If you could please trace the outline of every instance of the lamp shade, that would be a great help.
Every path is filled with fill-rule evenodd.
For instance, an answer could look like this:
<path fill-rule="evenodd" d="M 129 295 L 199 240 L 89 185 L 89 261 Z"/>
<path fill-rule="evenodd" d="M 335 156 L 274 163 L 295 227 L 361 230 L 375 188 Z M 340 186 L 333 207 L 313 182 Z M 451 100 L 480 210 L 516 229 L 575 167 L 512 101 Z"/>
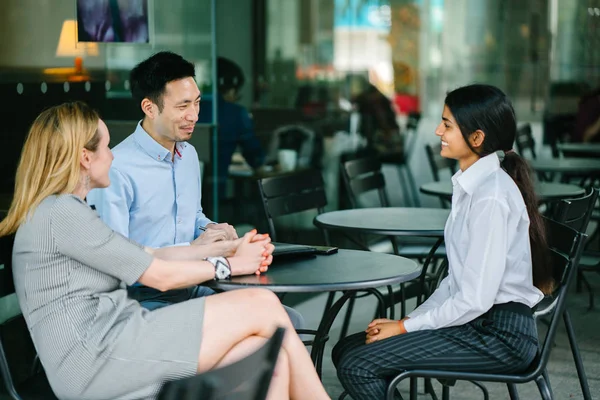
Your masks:
<path fill-rule="evenodd" d="M 77 20 L 65 20 L 63 23 L 59 40 L 56 51 L 56 57 L 83 57 L 87 55 L 96 56 L 98 55 L 98 47 L 96 43 L 78 43 L 77 38 Z"/>

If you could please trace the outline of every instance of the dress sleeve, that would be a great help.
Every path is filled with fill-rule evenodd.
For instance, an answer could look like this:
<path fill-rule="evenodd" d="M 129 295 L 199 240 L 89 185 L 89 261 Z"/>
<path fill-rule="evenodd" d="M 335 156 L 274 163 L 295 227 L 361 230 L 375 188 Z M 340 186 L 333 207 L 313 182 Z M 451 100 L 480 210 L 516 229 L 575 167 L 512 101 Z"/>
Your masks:
<path fill-rule="evenodd" d="M 53 238 L 60 253 L 92 268 L 121 280 L 130 285 L 136 282 L 152 262 L 153 257 L 144 250 L 143 246 L 132 241 L 109 228 L 89 206 L 72 196 L 59 196 L 53 206 L 51 213 L 51 226 Z"/>
<path fill-rule="evenodd" d="M 486 198 L 472 205 L 469 218 L 468 227 L 470 242 L 467 251 L 463 273 L 456 291 L 438 306 L 405 321 L 404 326 L 408 332 L 427 329 L 436 329 L 464 324 L 471 321 L 481 315 L 492 307 L 500 286 L 506 267 L 508 243 L 508 218 L 509 209 L 505 204 L 494 198 Z"/>

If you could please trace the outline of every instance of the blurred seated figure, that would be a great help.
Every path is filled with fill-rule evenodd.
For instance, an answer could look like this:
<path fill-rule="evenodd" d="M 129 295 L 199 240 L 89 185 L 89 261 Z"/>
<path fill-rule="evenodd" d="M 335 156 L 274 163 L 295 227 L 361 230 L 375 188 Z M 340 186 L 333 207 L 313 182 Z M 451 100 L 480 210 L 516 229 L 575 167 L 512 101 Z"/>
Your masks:
<path fill-rule="evenodd" d="M 352 100 L 360 115 L 360 132 L 367 138 L 370 149 L 392 163 L 394 157 L 403 158 L 403 144 L 399 126 L 396 120 L 396 115 L 391 101 L 372 84 L 368 84 L 365 90 L 364 90 Z"/>
<path fill-rule="evenodd" d="M 219 198 L 223 198 L 225 194 L 229 168 L 233 154 L 239 145 L 244 159 L 252 168 L 257 169 L 263 165 L 265 160 L 265 153 L 255 133 L 253 122 L 245 107 L 237 103 L 240 98 L 239 93 L 246 79 L 240 67 L 235 62 L 223 57 L 218 57 L 217 62 L 218 90 L 217 106 L 218 114 L 218 155 L 217 166 L 218 180 L 217 185 Z M 211 95 L 202 94 L 198 123 L 212 123 L 213 108 L 213 100 Z"/>
<path fill-rule="evenodd" d="M 572 137 L 574 142 L 600 142 L 600 86 L 581 97 L 579 104 Z"/>

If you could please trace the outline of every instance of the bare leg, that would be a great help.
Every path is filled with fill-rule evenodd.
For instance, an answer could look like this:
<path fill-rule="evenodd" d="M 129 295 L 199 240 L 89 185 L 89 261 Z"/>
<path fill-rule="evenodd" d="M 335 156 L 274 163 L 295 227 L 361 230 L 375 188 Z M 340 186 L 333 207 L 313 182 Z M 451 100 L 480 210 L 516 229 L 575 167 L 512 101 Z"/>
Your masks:
<path fill-rule="evenodd" d="M 304 345 L 299 338 L 279 300 L 272 292 L 261 289 L 243 289 L 223 293 L 207 297 L 204 316 L 204 323 L 198 369 L 199 373 L 214 368 L 232 348 L 245 339 L 252 336 L 256 336 L 269 339 L 277 327 L 286 327 L 286 332 L 282 346 L 291 362 L 288 363 L 290 372 L 290 398 L 325 399 L 329 398 L 316 373 L 314 366 Z"/>
<path fill-rule="evenodd" d="M 269 389 L 267 400 L 282 400 L 289 399 L 290 386 L 289 377 L 289 359 L 284 349 L 280 349 L 279 355 L 271 383 Z M 221 367 L 230 364 L 251 354 L 263 345 L 267 340 L 256 336 L 253 336 L 241 341 L 230 350 L 215 367 Z"/>

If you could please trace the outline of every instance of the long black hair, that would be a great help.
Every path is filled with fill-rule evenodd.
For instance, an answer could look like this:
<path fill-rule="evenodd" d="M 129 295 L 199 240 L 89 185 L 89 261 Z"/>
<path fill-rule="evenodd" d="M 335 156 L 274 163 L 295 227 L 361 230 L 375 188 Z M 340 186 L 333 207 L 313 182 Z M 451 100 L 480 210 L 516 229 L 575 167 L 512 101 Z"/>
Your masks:
<path fill-rule="evenodd" d="M 473 84 L 456 89 L 448 93 L 445 100 L 446 105 L 452 114 L 467 144 L 473 152 L 482 157 L 501 150 L 506 154 L 500 165 L 511 177 L 519 188 L 526 206 L 530 222 L 529 232 L 533 267 L 533 284 L 547 295 L 552 292 L 554 284 L 551 265 L 549 261 L 544 223 L 538 208 L 538 201 L 535 193 L 532 173 L 526 160 L 512 150 L 517 130 L 515 112 L 509 99 L 501 90 L 494 86 L 479 84 Z M 484 140 L 480 150 L 474 149 L 469 141 L 470 134 L 478 130 L 484 132 Z"/>

